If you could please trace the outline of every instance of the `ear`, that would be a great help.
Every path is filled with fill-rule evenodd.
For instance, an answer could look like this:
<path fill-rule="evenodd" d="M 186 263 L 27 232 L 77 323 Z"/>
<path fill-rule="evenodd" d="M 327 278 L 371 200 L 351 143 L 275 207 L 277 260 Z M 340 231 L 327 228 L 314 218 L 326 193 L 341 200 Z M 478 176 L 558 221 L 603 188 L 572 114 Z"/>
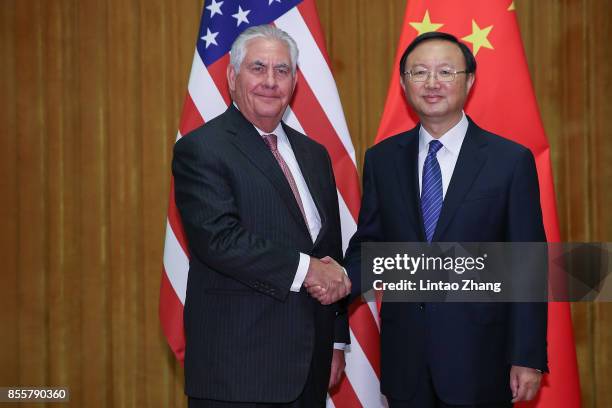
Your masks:
<path fill-rule="evenodd" d="M 228 86 L 231 94 L 235 91 L 236 74 L 234 66 L 230 63 L 229 65 L 228 63 L 226 74 L 227 76 Z"/>
<path fill-rule="evenodd" d="M 406 91 L 406 85 L 404 81 L 405 76 L 404 75 L 400 75 L 400 85 L 405 95 Z"/>
<path fill-rule="evenodd" d="M 469 94 L 472 87 L 475 81 L 475 74 L 473 73 L 469 74 L 468 73 L 466 80 L 466 93 Z"/>
<path fill-rule="evenodd" d="M 297 83 L 298 74 L 297 76 L 297 69 L 296 72 L 293 76 L 292 83 L 292 95 L 294 91 Z"/>

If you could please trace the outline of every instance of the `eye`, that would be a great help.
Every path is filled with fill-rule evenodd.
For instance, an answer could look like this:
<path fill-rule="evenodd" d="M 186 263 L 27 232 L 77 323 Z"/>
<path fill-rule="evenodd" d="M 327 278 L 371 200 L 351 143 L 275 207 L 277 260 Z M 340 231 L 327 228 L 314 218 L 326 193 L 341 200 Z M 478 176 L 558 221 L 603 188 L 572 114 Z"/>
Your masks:
<path fill-rule="evenodd" d="M 443 78 L 447 78 L 453 75 L 453 71 L 449 69 L 441 69 L 438 73 L 439 76 Z"/>
<path fill-rule="evenodd" d="M 428 75 L 428 71 L 422 69 L 419 69 L 412 71 L 412 73 L 413 76 L 421 77 L 426 76 Z"/>
<path fill-rule="evenodd" d="M 289 66 L 284 64 L 276 66 L 275 65 L 274 71 L 276 76 L 283 78 L 288 76 L 291 74 L 291 70 Z"/>
<path fill-rule="evenodd" d="M 255 74 L 258 74 L 264 72 L 264 67 L 260 65 L 254 65 L 250 67 L 250 71 Z"/>
<path fill-rule="evenodd" d="M 289 69 L 286 67 L 277 67 L 276 69 L 276 73 L 280 76 L 287 76 L 289 73 Z"/>

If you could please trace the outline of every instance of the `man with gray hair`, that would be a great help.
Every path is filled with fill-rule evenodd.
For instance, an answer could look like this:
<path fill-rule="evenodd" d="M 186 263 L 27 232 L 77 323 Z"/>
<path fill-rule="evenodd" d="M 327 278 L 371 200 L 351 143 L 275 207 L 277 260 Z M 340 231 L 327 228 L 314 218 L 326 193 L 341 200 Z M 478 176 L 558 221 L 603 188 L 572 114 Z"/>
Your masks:
<path fill-rule="evenodd" d="M 351 284 L 343 270 L 333 260 L 342 257 L 339 211 L 335 184 L 330 158 L 325 148 L 281 121 L 295 89 L 298 51 L 294 40 L 282 30 L 267 25 L 248 28 L 234 42 L 227 71 L 228 85 L 233 102 L 224 113 L 179 140 L 174 149 L 173 169 L 176 201 L 181 215 L 191 254 L 184 313 L 186 343 L 185 362 L 185 391 L 189 398 L 189 406 L 201 408 L 324 407 L 327 388 L 337 383 L 344 367 L 342 344 L 349 341 L 347 313 L 337 302 L 350 293 Z M 316 286 L 324 293 L 317 300 L 309 296 L 306 288 Z"/>

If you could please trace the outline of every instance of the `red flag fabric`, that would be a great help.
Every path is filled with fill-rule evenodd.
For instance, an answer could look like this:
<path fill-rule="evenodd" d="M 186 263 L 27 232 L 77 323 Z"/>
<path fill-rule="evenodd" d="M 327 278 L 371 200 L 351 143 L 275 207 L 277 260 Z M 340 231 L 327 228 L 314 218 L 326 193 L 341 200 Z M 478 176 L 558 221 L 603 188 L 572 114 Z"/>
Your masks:
<path fill-rule="evenodd" d="M 293 100 L 283 119 L 287 124 L 312 138 L 326 147 L 331 157 L 338 190 L 344 250 L 355 230 L 360 201 L 359 184 L 354 151 L 331 70 L 314 0 L 270 0 L 266 1 L 238 0 L 205 0 L 188 88 L 179 127 L 178 138 L 222 113 L 230 102 L 227 85 L 226 72 L 231 44 L 242 31 L 252 25 L 273 24 L 290 34 L 297 42 L 300 54 L 298 65 L 298 83 Z M 346 377 L 328 400 L 330 407 L 373 407 L 380 403 L 378 367 L 378 315 L 374 305 L 363 303 L 354 306 L 350 320 L 352 345 L 346 357 L 347 361 Z M 188 246 L 174 198 L 173 184 L 171 184 L 160 295 L 159 312 L 162 329 L 175 356 L 182 361 L 184 357 L 183 311 L 189 266 Z"/>
<path fill-rule="evenodd" d="M 540 184 L 542 209 L 548 242 L 560 242 L 549 147 L 540 116 L 529 73 L 515 12 L 514 2 L 510 0 L 409 0 L 395 60 L 394 69 L 384 111 L 376 138 L 376 142 L 414 127 L 418 120 L 407 104 L 399 83 L 399 60 L 407 45 L 419 34 L 432 31 L 443 31 L 453 34 L 471 48 L 477 59 L 476 81 L 465 109 L 479 126 L 529 147 L 535 156 Z M 568 303 L 550 303 L 549 309 L 548 346 L 550 374 L 544 376 L 542 388 L 537 400 L 522 406 L 533 406 L 541 408 L 580 407 L 580 389 L 570 311 Z"/>

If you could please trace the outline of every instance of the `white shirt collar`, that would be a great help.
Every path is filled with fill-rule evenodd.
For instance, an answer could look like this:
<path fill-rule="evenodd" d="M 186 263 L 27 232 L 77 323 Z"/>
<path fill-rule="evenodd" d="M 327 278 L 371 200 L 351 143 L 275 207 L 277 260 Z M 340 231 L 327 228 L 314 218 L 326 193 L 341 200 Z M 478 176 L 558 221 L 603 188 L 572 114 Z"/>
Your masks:
<path fill-rule="evenodd" d="M 282 126 L 282 122 L 279 122 L 276 128 L 271 132 L 265 132 L 253 124 L 256 130 L 260 135 L 261 136 L 271 134 L 273 134 L 277 136 L 277 143 L 289 143 L 288 138 Z M 240 111 L 240 110 L 235 102 L 233 102 L 233 104 L 236 108 L 236 109 Z"/>
<path fill-rule="evenodd" d="M 469 122 L 464 112 L 462 112 L 462 117 L 459 122 L 438 139 L 442 144 L 446 150 L 456 156 L 458 156 L 469 125 Z M 419 129 L 419 151 L 428 150 L 430 142 L 436 139 L 421 125 Z"/>
<path fill-rule="evenodd" d="M 270 134 L 273 134 L 277 136 L 277 143 L 279 144 L 284 143 L 282 144 L 289 143 L 288 138 L 282 126 L 282 123 L 279 122 L 279 123 L 275 129 L 271 132 L 265 132 L 257 127 L 258 126 L 253 125 L 258 133 L 262 136 Z"/>

